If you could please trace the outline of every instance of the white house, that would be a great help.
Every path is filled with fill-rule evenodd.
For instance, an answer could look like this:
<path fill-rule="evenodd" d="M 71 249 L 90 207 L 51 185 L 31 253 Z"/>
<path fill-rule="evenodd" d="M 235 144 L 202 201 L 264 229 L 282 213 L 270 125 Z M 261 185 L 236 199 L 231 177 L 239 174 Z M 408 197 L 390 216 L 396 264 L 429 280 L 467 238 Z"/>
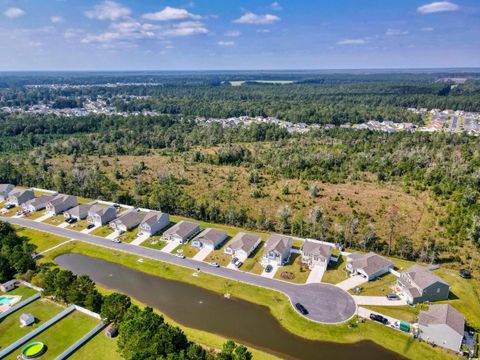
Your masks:
<path fill-rule="evenodd" d="M 136 210 L 130 210 L 122 214 L 116 219 L 110 222 L 109 226 L 113 229 L 121 232 L 125 232 L 130 230 L 134 228 L 140 224 L 146 215 Z"/>
<path fill-rule="evenodd" d="M 371 252 L 367 254 L 354 253 L 347 256 L 346 270 L 353 274 L 359 274 L 364 277 L 369 281 L 387 273 L 394 268 L 394 264 L 387 259 L 375 253 Z"/>
<path fill-rule="evenodd" d="M 428 311 L 421 311 L 418 318 L 419 338 L 425 341 L 451 350 L 457 352 L 460 350 L 464 336 L 465 320 L 463 315 L 449 304 L 440 304 L 436 305 L 431 305 Z"/>
<path fill-rule="evenodd" d="M 78 201 L 76 196 L 62 194 L 58 194 L 46 204 L 47 212 L 53 215 L 57 215 L 61 213 L 78 205 Z"/>
<path fill-rule="evenodd" d="M 264 252 L 262 258 L 262 264 L 266 266 L 271 263 L 276 265 L 281 266 L 285 264 L 289 261 L 291 253 L 291 249 L 293 244 L 293 239 L 289 236 L 278 234 L 272 234 L 267 240 L 265 246 Z"/>
<path fill-rule="evenodd" d="M 16 281 L 17 280 L 11 280 L 1 284 L 0 285 L 0 291 L 4 292 L 8 292 L 14 289 L 15 289 Z"/>
<path fill-rule="evenodd" d="M 149 237 L 156 234 L 168 226 L 170 222 L 169 214 L 157 211 L 151 211 L 146 214 L 143 220 L 140 225 L 140 230 L 142 234 L 148 234 Z"/>
<path fill-rule="evenodd" d="M 87 219 L 88 223 L 93 224 L 96 226 L 102 226 L 114 220 L 117 216 L 116 209 L 112 206 L 107 207 L 99 205 L 94 205 L 89 209 Z"/>
<path fill-rule="evenodd" d="M 30 200 L 35 198 L 35 195 L 33 191 L 29 189 L 27 190 L 17 189 L 18 188 L 15 189 L 9 193 L 8 198 L 8 202 L 13 204 L 17 206 L 19 206 Z"/>
<path fill-rule="evenodd" d="M 220 246 L 228 237 L 227 232 L 220 230 L 211 228 L 207 228 L 194 238 L 191 243 L 192 247 L 203 248 L 207 248 L 213 250 Z"/>
<path fill-rule="evenodd" d="M 182 243 L 186 243 L 197 234 L 200 232 L 200 226 L 195 223 L 184 221 L 180 221 L 168 230 L 164 232 L 163 236 L 166 240 L 171 241 L 176 241 Z"/>
<path fill-rule="evenodd" d="M 232 238 L 232 239 L 227 245 L 224 250 L 225 253 L 242 259 L 246 259 L 259 245 L 261 241 L 260 237 L 256 235 L 240 232 Z"/>
<path fill-rule="evenodd" d="M 325 244 L 313 241 L 308 241 L 308 240 L 304 242 L 301 251 L 302 257 L 301 262 L 306 265 L 311 269 L 316 266 L 320 266 L 327 269 L 331 257 L 332 251 L 332 246 Z"/>
<path fill-rule="evenodd" d="M 26 211 L 33 212 L 39 211 L 45 209 L 48 202 L 49 201 L 54 198 L 52 197 L 54 196 L 44 195 L 39 196 L 39 197 L 29 200 L 22 204 L 22 210 Z"/>

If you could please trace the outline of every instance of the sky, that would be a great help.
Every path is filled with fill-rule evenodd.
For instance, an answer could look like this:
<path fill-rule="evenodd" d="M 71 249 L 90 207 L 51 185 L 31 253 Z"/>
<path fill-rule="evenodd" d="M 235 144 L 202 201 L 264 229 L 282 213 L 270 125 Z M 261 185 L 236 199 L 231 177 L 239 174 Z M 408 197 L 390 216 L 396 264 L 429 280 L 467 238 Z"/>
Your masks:
<path fill-rule="evenodd" d="M 0 0 L 0 71 L 15 70 L 195 70 L 324 69 L 472 67 L 480 67 L 480 0 L 431 1 L 427 0 L 285 0 L 274 1 L 252 0 L 179 0 Z"/>

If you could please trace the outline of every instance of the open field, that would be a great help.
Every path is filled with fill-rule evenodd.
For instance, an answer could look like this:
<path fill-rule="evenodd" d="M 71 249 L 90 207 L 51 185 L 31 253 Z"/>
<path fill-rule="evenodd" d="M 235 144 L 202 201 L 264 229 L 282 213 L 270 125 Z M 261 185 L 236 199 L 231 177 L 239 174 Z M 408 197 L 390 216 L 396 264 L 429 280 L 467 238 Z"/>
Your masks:
<path fill-rule="evenodd" d="M 99 321 L 82 313 L 75 311 L 50 327 L 28 342 L 42 341 L 47 347 L 47 352 L 41 357 L 47 359 L 53 359 L 64 351 L 97 325 Z M 22 347 L 21 347 L 5 358 L 15 360 Z"/>
<path fill-rule="evenodd" d="M 47 233 L 27 228 L 18 228 L 17 232 L 20 236 L 24 236 L 29 238 L 31 243 L 35 244 L 37 247 L 36 252 L 38 253 L 64 242 L 69 239 L 62 237 Z"/>
<path fill-rule="evenodd" d="M 299 316 L 291 306 L 286 296 L 276 292 L 242 283 L 238 283 L 206 274 L 202 274 L 201 277 L 192 277 L 189 269 L 182 268 L 145 259 L 143 263 L 138 263 L 138 257 L 120 252 L 115 252 L 81 243 L 74 242 L 53 251 L 46 256 L 42 261 L 51 261 L 60 254 L 72 252 L 79 253 L 119 263 L 129 267 L 155 275 L 167 278 L 187 282 L 220 293 L 227 291 L 233 296 L 255 303 L 268 306 L 273 316 L 279 320 L 285 328 L 300 336 L 311 339 L 341 342 L 355 342 L 367 339 L 374 341 L 389 349 L 400 353 L 412 359 L 423 359 L 427 358 L 444 359 L 453 359 L 454 357 L 444 351 L 413 340 L 409 337 L 394 330 L 373 323 L 369 321 L 350 327 L 346 324 L 338 325 L 324 325 L 311 322 Z"/>

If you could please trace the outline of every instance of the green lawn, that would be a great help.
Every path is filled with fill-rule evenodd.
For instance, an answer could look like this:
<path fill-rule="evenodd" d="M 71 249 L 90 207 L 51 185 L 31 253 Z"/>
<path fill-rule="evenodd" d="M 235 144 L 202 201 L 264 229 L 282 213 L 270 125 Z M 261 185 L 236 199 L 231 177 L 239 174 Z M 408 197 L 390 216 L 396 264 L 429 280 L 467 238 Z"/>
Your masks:
<path fill-rule="evenodd" d="M 322 278 L 322 282 L 333 284 L 337 284 L 344 280 L 348 278 L 348 275 L 346 271 L 346 258 L 342 255 L 337 263 L 331 262 L 328 267 Z"/>
<path fill-rule="evenodd" d="M 285 266 L 280 267 L 275 274 L 274 278 L 290 282 L 299 283 L 305 283 L 310 273 L 310 271 L 306 266 L 301 263 L 301 255 L 299 254 L 292 253 L 289 264 Z M 294 278 L 290 280 L 281 276 L 285 272 L 294 273 Z"/>
<path fill-rule="evenodd" d="M 361 285 L 359 287 L 363 288 L 361 293 L 354 295 L 368 296 L 381 296 L 386 295 L 393 292 L 391 288 L 393 286 L 396 284 L 397 278 L 393 274 L 389 273 Z M 353 290 L 349 290 L 350 293 L 353 294 Z"/>
<path fill-rule="evenodd" d="M 57 226 L 65 222 L 65 218 L 62 213 L 61 215 L 56 215 L 49 218 L 43 221 L 43 222 L 48 224 Z"/>
<path fill-rule="evenodd" d="M 80 232 L 81 231 L 85 229 L 86 229 L 89 224 L 87 221 L 88 220 L 80 220 L 76 222 L 67 226 L 67 229 L 78 231 Z"/>
<path fill-rule="evenodd" d="M 159 250 L 163 249 L 168 243 L 167 241 L 163 241 L 160 236 L 153 236 L 149 238 L 142 243 L 141 246 L 147 247 L 152 249 Z"/>
<path fill-rule="evenodd" d="M 221 248 L 211 252 L 203 261 L 208 263 L 211 262 L 216 262 L 221 266 L 226 266 L 231 262 L 232 258 L 230 255 L 224 253 L 223 248 Z"/>
<path fill-rule="evenodd" d="M 31 243 L 35 244 L 37 247 L 36 252 L 38 253 L 64 242 L 69 239 L 48 233 L 43 232 L 27 228 L 20 227 L 17 232 L 20 236 L 24 236 L 29 238 Z"/>
<path fill-rule="evenodd" d="M 140 230 L 139 228 L 135 228 L 120 235 L 118 239 L 119 239 L 124 242 L 130 243 L 131 242 L 137 238 L 138 233 Z"/>
<path fill-rule="evenodd" d="M 413 323 L 417 321 L 417 317 L 420 310 L 426 310 L 429 308 L 424 305 L 415 307 L 411 306 L 361 306 L 363 307 L 379 313 L 385 315 L 390 316 L 397 319 L 407 321 Z"/>
<path fill-rule="evenodd" d="M 11 217 L 15 215 L 16 215 L 17 211 L 20 211 L 21 209 L 22 208 L 18 206 L 16 207 L 15 207 L 7 211 L 6 213 L 0 215 L 6 217 Z"/>
<path fill-rule="evenodd" d="M 100 358 L 98 354 L 101 354 L 101 360 L 120 360 L 122 359 L 121 355 L 117 352 L 117 338 L 108 338 L 105 334 L 103 330 L 96 335 L 88 342 L 79 349 L 69 357 L 69 360 L 96 360 Z"/>
<path fill-rule="evenodd" d="M 97 325 L 98 324 L 98 320 L 79 312 L 75 311 L 47 329 L 28 342 L 40 341 L 47 345 L 47 352 L 42 357 L 42 359 L 53 359 L 59 355 Z M 14 360 L 19 354 L 22 347 L 19 347 L 16 351 L 12 352 L 6 359 L 10 359 Z"/>
<path fill-rule="evenodd" d="M 31 219 L 29 220 L 34 220 L 39 218 L 45 215 L 46 214 L 46 210 L 41 210 L 39 211 L 38 211 L 24 215 L 24 218 Z"/>
<path fill-rule="evenodd" d="M 90 234 L 93 235 L 101 237 L 105 237 L 113 233 L 113 230 L 107 225 L 94 229 Z"/>
<path fill-rule="evenodd" d="M 266 244 L 262 241 L 250 256 L 245 260 L 244 264 L 240 268 L 242 271 L 249 272 L 257 274 L 261 274 L 263 272 L 263 268 L 261 264 L 261 260 L 264 250 L 264 244 Z"/>
<path fill-rule="evenodd" d="M 92 199 L 80 197 L 77 197 L 77 200 L 79 204 L 87 204 L 93 201 Z"/>
<path fill-rule="evenodd" d="M 19 284 L 17 284 L 15 289 L 10 291 L 6 293 L 0 292 L 0 294 L 12 295 L 21 296 L 23 301 L 24 300 L 34 295 L 37 291 L 29 287 Z"/>
<path fill-rule="evenodd" d="M 43 323 L 62 311 L 64 308 L 46 299 L 39 299 L 9 315 L 9 316 L 0 321 L 0 348 L 4 348 L 36 328 Z M 35 316 L 37 322 L 27 327 L 21 328 L 19 320 L 20 315 L 27 312 Z"/>
<path fill-rule="evenodd" d="M 187 244 L 182 244 L 175 248 L 171 253 L 173 254 L 182 253 L 185 257 L 189 258 L 193 258 L 200 250 L 199 248 L 196 248 L 189 245 L 189 243 L 185 243 Z"/>

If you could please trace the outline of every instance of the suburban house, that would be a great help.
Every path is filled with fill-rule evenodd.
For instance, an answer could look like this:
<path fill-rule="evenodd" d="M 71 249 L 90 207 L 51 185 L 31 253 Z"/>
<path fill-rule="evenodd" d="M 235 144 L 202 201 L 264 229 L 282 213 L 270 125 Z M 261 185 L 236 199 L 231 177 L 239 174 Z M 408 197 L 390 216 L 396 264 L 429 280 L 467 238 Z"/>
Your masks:
<path fill-rule="evenodd" d="M 232 238 L 232 239 L 227 245 L 224 250 L 225 253 L 241 258 L 246 259 L 258 246 L 261 242 L 260 237 L 256 235 L 240 232 Z"/>
<path fill-rule="evenodd" d="M 145 216 L 145 214 L 140 212 L 136 210 L 129 210 L 111 222 L 110 222 L 109 226 L 114 230 L 121 232 L 125 232 L 130 230 L 136 227 L 141 223 Z"/>
<path fill-rule="evenodd" d="M 142 234 L 147 234 L 150 236 L 154 235 L 162 230 L 170 224 L 169 214 L 164 213 L 157 211 L 151 211 L 146 214 L 143 220 L 140 225 L 140 230 Z"/>
<path fill-rule="evenodd" d="M 40 196 L 32 199 L 22 204 L 22 210 L 32 212 L 38 211 L 42 210 L 46 208 L 48 202 L 52 199 L 53 199 L 53 196 L 46 195 L 42 195 Z"/>
<path fill-rule="evenodd" d="M 431 305 L 427 311 L 421 311 L 418 318 L 419 338 L 432 344 L 452 350 L 456 352 L 460 350 L 464 336 L 465 324 L 465 320 L 463 315 L 449 304 L 438 304 L 436 305 Z"/>
<path fill-rule="evenodd" d="M 227 232 L 220 230 L 211 228 L 207 228 L 198 235 L 193 239 L 191 245 L 198 248 L 207 248 L 213 250 L 220 246 L 228 237 Z"/>
<path fill-rule="evenodd" d="M 289 236 L 277 234 L 272 234 L 266 242 L 264 252 L 262 258 L 262 264 L 267 265 L 272 263 L 276 265 L 281 266 L 289 262 L 292 247 L 293 243 L 293 239 Z"/>
<path fill-rule="evenodd" d="M 14 185 L 10 184 L 0 184 L 0 202 L 1 202 L 5 201 L 8 197 L 11 191 L 12 192 L 15 187 Z"/>
<path fill-rule="evenodd" d="M 195 223 L 184 221 L 180 221 L 168 230 L 164 232 L 163 236 L 166 240 L 173 241 L 177 241 L 181 243 L 186 243 L 197 234 L 200 232 L 200 226 Z"/>
<path fill-rule="evenodd" d="M 301 262 L 306 265 L 311 269 L 316 266 L 321 266 L 327 268 L 328 264 L 329 264 L 332 252 L 332 246 L 314 241 L 310 241 L 306 240 L 303 245 L 301 249 L 302 259 L 301 257 Z"/>
<path fill-rule="evenodd" d="M 20 316 L 19 320 L 20 320 L 21 327 L 29 326 L 35 322 L 35 318 L 32 314 L 28 313 L 24 313 Z"/>
<path fill-rule="evenodd" d="M 0 284 L 0 291 L 4 292 L 8 292 L 14 289 L 15 289 L 16 281 L 17 280 L 10 280 L 2 284 Z"/>
<path fill-rule="evenodd" d="M 52 214 L 57 215 L 61 213 L 78 205 L 77 197 L 72 195 L 58 194 L 53 199 L 48 202 L 46 206 L 47 212 Z"/>
<path fill-rule="evenodd" d="M 20 206 L 26 202 L 35 198 L 34 192 L 31 190 L 27 190 L 13 189 L 15 190 L 11 191 L 8 197 L 8 202 L 17 205 L 15 206 Z"/>
<path fill-rule="evenodd" d="M 404 296 L 406 297 L 409 304 L 413 304 L 427 301 L 431 302 L 435 301 L 448 300 L 450 287 L 447 283 L 426 268 L 418 265 L 414 265 L 405 271 L 401 273 L 397 281 L 397 284 Z"/>
<path fill-rule="evenodd" d="M 375 253 L 371 252 L 367 254 L 353 253 L 347 256 L 346 270 L 352 274 L 358 274 L 364 277 L 369 281 L 387 273 L 394 268 L 394 264 L 387 259 Z"/>
<path fill-rule="evenodd" d="M 96 226 L 102 226 L 110 222 L 116 218 L 117 214 L 116 209 L 112 206 L 107 207 L 99 205 L 94 205 L 88 210 L 87 220 L 90 224 L 94 224 Z"/>
<path fill-rule="evenodd" d="M 91 209 L 93 205 L 89 204 L 80 204 L 64 212 L 64 215 L 65 219 L 71 219 L 82 220 L 86 218 L 87 218 L 89 210 Z"/>

